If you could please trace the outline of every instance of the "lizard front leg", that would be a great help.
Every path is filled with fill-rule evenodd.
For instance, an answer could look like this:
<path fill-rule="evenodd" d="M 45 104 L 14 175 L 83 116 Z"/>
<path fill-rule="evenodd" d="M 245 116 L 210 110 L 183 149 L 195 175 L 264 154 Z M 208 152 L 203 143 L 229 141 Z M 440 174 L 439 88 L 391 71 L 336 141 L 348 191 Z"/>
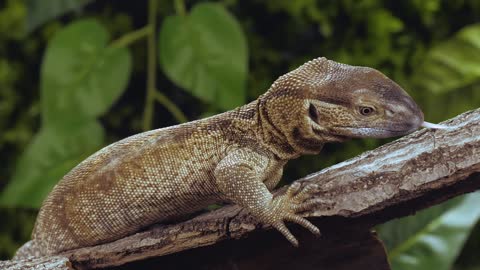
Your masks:
<path fill-rule="evenodd" d="M 219 189 L 227 199 L 249 210 L 258 220 L 275 228 L 285 236 L 294 246 L 298 246 L 298 241 L 288 229 L 285 225 L 284 221 L 290 221 L 301 225 L 309 230 L 316 235 L 320 235 L 319 229 L 297 213 L 308 209 L 314 205 L 310 202 L 304 202 L 309 196 L 311 188 L 307 188 L 299 192 L 300 185 L 296 184 L 292 185 L 284 194 L 274 197 L 267 188 L 263 180 L 268 177 L 267 172 L 268 157 L 259 154 L 253 151 L 246 149 L 238 149 L 227 155 L 217 166 L 214 173 L 217 185 Z"/>

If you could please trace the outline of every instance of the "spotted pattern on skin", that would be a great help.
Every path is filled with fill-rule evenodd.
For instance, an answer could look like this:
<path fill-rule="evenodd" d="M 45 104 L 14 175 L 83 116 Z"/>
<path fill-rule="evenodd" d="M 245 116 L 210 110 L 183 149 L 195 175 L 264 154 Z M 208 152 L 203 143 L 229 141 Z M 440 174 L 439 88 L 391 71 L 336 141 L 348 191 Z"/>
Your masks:
<path fill-rule="evenodd" d="M 267 91 L 255 101 L 231 111 L 208 118 L 171 127 L 154 130 L 132 136 L 104 148 L 82 162 L 61 179 L 44 202 L 37 218 L 32 236 L 33 241 L 18 251 L 16 258 L 33 254 L 49 255 L 72 249 L 109 242 L 134 233 L 155 223 L 174 222 L 213 203 L 226 202 L 234 203 L 246 208 L 260 221 L 277 229 L 295 246 L 299 243 L 286 227 L 284 222 L 296 222 L 318 235 L 318 229 L 297 213 L 315 206 L 305 201 L 316 187 L 308 187 L 302 190 L 294 183 L 285 194 L 273 198 L 271 191 L 280 181 L 284 166 L 288 160 L 307 154 L 318 154 L 325 143 L 343 141 L 352 137 L 385 137 L 402 135 L 415 130 L 423 121 L 423 113 L 402 88 L 375 69 L 340 64 L 323 58 L 317 58 L 278 78 Z M 371 106 L 376 112 L 368 117 L 360 114 L 357 109 L 362 106 Z"/>

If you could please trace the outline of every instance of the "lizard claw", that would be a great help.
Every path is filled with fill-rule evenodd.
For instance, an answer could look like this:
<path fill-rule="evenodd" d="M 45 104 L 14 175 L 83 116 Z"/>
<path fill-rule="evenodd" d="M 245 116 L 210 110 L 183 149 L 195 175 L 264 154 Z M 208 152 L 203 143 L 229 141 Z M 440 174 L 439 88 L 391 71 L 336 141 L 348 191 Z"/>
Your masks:
<path fill-rule="evenodd" d="M 272 226 L 278 230 L 293 246 L 297 247 L 299 246 L 299 242 L 298 241 L 295 237 L 289 230 L 286 226 L 283 221 L 279 221 L 275 223 Z"/>
<path fill-rule="evenodd" d="M 286 216 L 285 219 L 286 220 L 297 223 L 298 224 L 304 227 L 317 236 L 320 236 L 321 234 L 319 229 L 309 221 L 306 219 L 300 216 L 296 215 L 288 215 L 290 216 Z"/>

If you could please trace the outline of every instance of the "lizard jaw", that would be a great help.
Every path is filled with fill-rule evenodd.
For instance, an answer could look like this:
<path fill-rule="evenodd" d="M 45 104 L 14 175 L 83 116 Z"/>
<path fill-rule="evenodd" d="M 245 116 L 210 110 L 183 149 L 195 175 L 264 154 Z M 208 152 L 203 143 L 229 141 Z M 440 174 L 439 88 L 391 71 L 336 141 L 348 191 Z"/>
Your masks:
<path fill-rule="evenodd" d="M 326 129 L 310 118 L 308 118 L 309 123 L 312 131 L 316 137 L 320 138 L 320 139 L 332 142 L 341 142 L 345 141 L 349 139 L 349 136 L 345 136 L 345 135 L 334 132 L 331 132 L 331 130 Z"/>
<path fill-rule="evenodd" d="M 356 138 L 388 138 L 392 137 L 401 136 L 411 133 L 419 128 L 414 128 L 407 130 L 402 130 L 388 129 L 368 127 L 342 127 L 338 126 L 340 127 L 335 127 L 335 130 L 349 134 L 347 137 Z"/>
<path fill-rule="evenodd" d="M 323 140 L 325 140 L 333 142 L 342 142 L 348 140 L 349 137 L 341 134 L 333 133 L 329 130 L 320 125 L 319 122 L 320 115 L 315 105 L 311 102 L 309 102 L 308 105 L 308 116 L 306 116 L 308 124 L 309 124 L 314 135 L 319 138 Z"/>

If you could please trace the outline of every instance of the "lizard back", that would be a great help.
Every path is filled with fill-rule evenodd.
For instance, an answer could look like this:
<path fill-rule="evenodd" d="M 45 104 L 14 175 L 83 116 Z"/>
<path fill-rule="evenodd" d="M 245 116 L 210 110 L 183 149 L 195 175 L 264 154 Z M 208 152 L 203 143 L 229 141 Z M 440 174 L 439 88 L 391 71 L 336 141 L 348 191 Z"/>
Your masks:
<path fill-rule="evenodd" d="M 46 254 L 54 254 L 60 251 L 112 241 L 138 231 L 142 228 L 157 222 L 168 222 L 199 210 L 222 199 L 214 181 L 213 172 L 214 167 L 224 156 L 227 151 L 226 146 L 248 141 L 249 135 L 240 130 L 252 130 L 248 128 L 254 105 L 247 105 L 243 108 L 209 118 L 167 128 L 159 129 L 138 134 L 109 145 L 88 158 L 64 176 L 44 202 L 37 219 L 32 238 Z"/>

